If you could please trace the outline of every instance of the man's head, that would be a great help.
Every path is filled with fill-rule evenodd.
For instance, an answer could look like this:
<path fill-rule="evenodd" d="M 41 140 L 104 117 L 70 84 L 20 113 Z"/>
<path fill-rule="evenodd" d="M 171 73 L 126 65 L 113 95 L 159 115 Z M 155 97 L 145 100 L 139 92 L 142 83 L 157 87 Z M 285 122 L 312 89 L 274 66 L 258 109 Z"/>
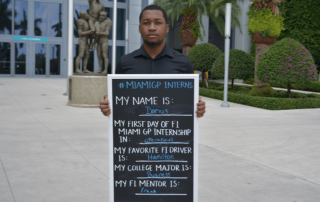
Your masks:
<path fill-rule="evenodd" d="M 83 11 L 80 13 L 81 19 L 88 20 L 89 20 L 89 16 L 87 12 L 85 11 Z"/>
<path fill-rule="evenodd" d="M 140 19 L 139 32 L 141 35 L 143 39 L 144 44 L 149 45 L 147 46 L 154 47 L 160 45 L 158 44 L 164 43 L 164 40 L 166 35 L 169 31 L 169 27 L 167 23 L 167 15 L 163 8 L 160 7 L 155 5 L 150 5 L 146 7 L 145 7 L 140 14 L 139 19 Z"/>
<path fill-rule="evenodd" d="M 101 11 L 99 17 L 99 21 L 102 22 L 106 20 L 107 18 L 107 12 L 103 11 Z"/>

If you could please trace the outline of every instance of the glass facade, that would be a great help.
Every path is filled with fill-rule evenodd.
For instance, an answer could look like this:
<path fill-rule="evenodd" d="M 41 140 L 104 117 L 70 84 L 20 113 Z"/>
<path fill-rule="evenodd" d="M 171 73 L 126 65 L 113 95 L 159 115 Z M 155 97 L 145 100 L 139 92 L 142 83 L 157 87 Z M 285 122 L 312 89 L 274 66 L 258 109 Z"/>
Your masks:
<path fill-rule="evenodd" d="M 40 2 L 35 2 L 34 19 L 34 35 L 37 36 L 47 36 L 48 34 L 48 14 L 48 3 Z"/>
<path fill-rule="evenodd" d="M 28 2 L 26 1 L 15 1 L 15 10 L 14 29 L 14 34 L 17 35 L 27 35 L 28 33 Z"/>
<path fill-rule="evenodd" d="M 62 4 L 52 3 L 50 3 L 49 6 L 49 36 L 52 37 L 62 37 Z"/>
<path fill-rule="evenodd" d="M 50 47 L 50 75 L 60 75 L 61 69 L 61 46 L 56 44 L 51 44 Z"/>
<path fill-rule="evenodd" d="M 46 44 L 35 44 L 35 75 L 45 75 L 46 71 Z"/>
<path fill-rule="evenodd" d="M 0 77 L 8 76 L 31 77 L 67 77 L 67 32 L 68 2 L 64 0 L 0 0 Z M 117 29 L 117 60 L 126 53 L 126 43 L 125 39 L 128 1 L 124 0 L 119 0 L 117 15 L 118 20 L 117 25 L 114 24 L 109 33 L 109 62 L 108 67 L 111 72 L 111 65 L 112 55 L 111 51 L 112 39 L 112 29 Z M 89 12 L 88 0 L 74 0 L 74 58 L 78 57 L 78 35 L 77 20 L 79 20 L 81 11 L 85 11 Z M 87 69 L 92 72 L 99 70 L 99 61 L 97 55 L 97 51 L 90 50 Z M 112 21 L 113 15 L 113 2 L 109 0 L 101 0 L 104 4 L 107 15 Z M 82 71 L 82 61 L 80 68 Z"/>
<path fill-rule="evenodd" d="M 27 61 L 26 52 L 26 43 L 15 43 L 15 74 L 22 75 L 26 74 L 26 59 Z"/>
<path fill-rule="evenodd" d="M 10 74 L 11 70 L 10 71 L 11 64 L 10 60 L 11 56 L 11 45 L 10 43 L 0 42 L 0 74 Z"/>
<path fill-rule="evenodd" d="M 0 0 L 0 11 L 2 12 L 0 16 L 0 34 L 12 34 L 12 0 Z"/>

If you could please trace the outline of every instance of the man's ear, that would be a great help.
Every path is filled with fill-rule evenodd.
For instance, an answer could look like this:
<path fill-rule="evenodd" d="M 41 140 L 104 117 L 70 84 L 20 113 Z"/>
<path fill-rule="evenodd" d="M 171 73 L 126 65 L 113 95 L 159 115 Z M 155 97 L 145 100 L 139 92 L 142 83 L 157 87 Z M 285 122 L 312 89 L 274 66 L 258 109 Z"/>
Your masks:
<path fill-rule="evenodd" d="M 166 33 L 170 32 L 169 31 L 169 24 L 166 24 Z"/>
<path fill-rule="evenodd" d="M 140 26 L 142 25 L 139 25 L 139 32 L 141 35 L 141 29 Z"/>

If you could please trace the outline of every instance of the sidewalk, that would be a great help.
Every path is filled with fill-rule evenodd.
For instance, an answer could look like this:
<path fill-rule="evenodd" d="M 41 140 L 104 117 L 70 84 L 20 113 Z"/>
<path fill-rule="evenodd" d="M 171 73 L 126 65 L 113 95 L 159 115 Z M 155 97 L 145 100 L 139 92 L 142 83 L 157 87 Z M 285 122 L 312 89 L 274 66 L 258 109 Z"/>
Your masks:
<path fill-rule="evenodd" d="M 30 78 L 0 78 L 0 202 L 108 202 L 108 171 L 108 135 L 107 118 L 102 116 L 98 108 L 80 108 L 70 107 L 66 105 L 68 97 L 62 95 L 66 90 L 66 79 Z M 220 108 L 222 101 L 208 98 L 204 98 L 207 104 L 207 111 L 204 117 L 200 119 L 199 144 L 199 202 L 295 202 L 305 201 L 312 202 L 320 202 L 320 109 L 314 109 L 271 111 L 230 103 L 231 108 Z"/>

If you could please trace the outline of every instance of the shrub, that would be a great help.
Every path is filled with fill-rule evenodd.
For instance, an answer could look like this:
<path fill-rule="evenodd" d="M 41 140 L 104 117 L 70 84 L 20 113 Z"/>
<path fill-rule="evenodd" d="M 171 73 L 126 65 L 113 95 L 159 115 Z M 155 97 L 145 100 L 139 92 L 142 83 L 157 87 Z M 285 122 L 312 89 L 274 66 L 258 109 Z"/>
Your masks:
<path fill-rule="evenodd" d="M 233 49 L 231 51 L 230 49 L 229 64 L 229 79 L 232 79 L 232 89 L 233 87 L 234 79 L 245 79 L 250 78 L 254 76 L 254 71 L 255 65 L 253 57 L 251 56 L 247 53 L 241 50 Z M 224 59 L 225 55 L 223 52 L 214 63 L 213 62 L 211 73 L 212 74 L 214 78 L 218 78 L 219 79 L 224 78 L 224 74 L 225 70 L 224 65 Z"/>
<path fill-rule="evenodd" d="M 288 92 L 288 97 L 290 97 L 291 84 L 298 83 L 304 83 L 317 80 L 317 76 L 316 67 L 313 59 L 311 55 L 307 49 L 300 43 L 290 38 L 286 38 L 282 40 L 277 42 L 270 47 L 262 56 L 258 64 L 257 73 L 258 78 L 262 81 L 269 83 L 282 83 L 287 84 Z"/>
<path fill-rule="evenodd" d="M 246 95 L 234 93 L 228 93 L 228 101 L 235 103 L 242 104 L 254 107 L 271 110 L 297 109 L 312 108 L 320 108 L 320 96 L 318 95 L 314 95 L 314 98 L 294 98 L 296 99 L 281 98 L 263 97 Z M 199 91 L 201 96 L 203 96 L 221 100 L 223 100 L 224 92 L 215 90 L 200 88 Z"/>
<path fill-rule="evenodd" d="M 188 56 L 192 65 L 193 65 L 194 69 L 202 72 L 203 84 L 204 82 L 205 74 L 211 67 L 214 62 L 222 52 L 214 45 L 210 43 L 203 43 L 192 47 L 188 53 Z"/>
<path fill-rule="evenodd" d="M 280 15 L 274 15 L 273 11 L 269 8 L 264 8 L 261 10 L 257 11 L 256 9 L 256 5 L 252 5 L 254 6 L 250 6 L 250 10 L 247 14 L 249 18 L 248 24 L 249 28 L 249 34 L 251 35 L 256 32 L 260 32 L 261 35 L 265 37 L 266 36 L 278 36 L 280 35 L 282 30 L 284 30 L 284 23 L 283 25 L 284 18 Z"/>
<path fill-rule="evenodd" d="M 281 33 L 279 40 L 288 37 L 292 38 L 298 41 L 304 45 L 310 52 L 313 56 L 316 63 L 320 66 L 320 22 L 319 24 L 320 14 L 319 10 L 320 6 L 320 0 L 292 0 L 290 1 L 286 1 L 285 6 L 284 21 L 284 25 L 286 30 Z"/>
<path fill-rule="evenodd" d="M 192 47 L 188 53 L 188 56 L 194 68 L 194 70 L 197 70 L 202 72 L 206 72 L 210 69 L 212 65 L 222 52 L 221 52 L 219 48 L 218 48 L 214 45 L 210 43 L 203 43 Z"/>

